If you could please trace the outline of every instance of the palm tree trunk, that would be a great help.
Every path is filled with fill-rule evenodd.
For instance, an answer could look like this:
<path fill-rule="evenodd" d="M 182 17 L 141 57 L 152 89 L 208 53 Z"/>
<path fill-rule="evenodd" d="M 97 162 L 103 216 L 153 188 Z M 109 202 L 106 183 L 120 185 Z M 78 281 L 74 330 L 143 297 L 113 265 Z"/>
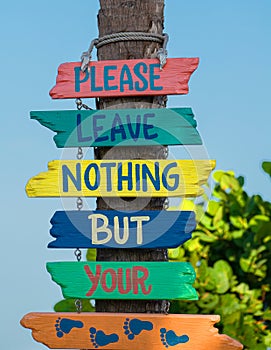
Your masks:
<path fill-rule="evenodd" d="M 163 22 L 164 0 L 100 0 L 100 9 L 98 15 L 98 19 L 99 37 L 118 32 L 129 32 L 136 31 L 162 34 L 163 30 Z M 98 49 L 98 60 L 111 60 L 153 58 L 160 45 L 150 41 L 128 41 L 108 44 Z M 99 147 L 95 149 L 95 155 L 96 159 L 163 159 L 167 157 L 167 147 L 163 146 L 151 146 L 149 147 Z M 139 300 L 96 300 L 96 312 L 154 312 L 161 313 L 166 312 L 168 302 L 164 300 L 155 300 L 151 301 Z M 97 261 L 167 261 L 167 249 L 97 249 Z M 166 198 L 97 198 L 97 209 L 116 210 L 163 210 L 164 204 Z M 112 98 L 101 98 L 96 100 L 97 108 L 102 109 L 147 108 L 164 108 L 166 104 L 167 96 L 161 96 L 155 97 L 148 96 L 144 97 Z"/>

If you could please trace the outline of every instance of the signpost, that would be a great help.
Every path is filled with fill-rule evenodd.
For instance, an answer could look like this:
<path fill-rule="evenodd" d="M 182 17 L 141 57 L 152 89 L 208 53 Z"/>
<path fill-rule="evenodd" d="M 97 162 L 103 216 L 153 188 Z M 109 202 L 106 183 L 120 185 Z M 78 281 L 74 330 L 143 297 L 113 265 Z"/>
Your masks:
<path fill-rule="evenodd" d="M 61 161 L 55 160 L 48 164 L 48 172 L 41 173 L 31 178 L 26 187 L 28 197 L 77 197 L 81 196 L 88 197 L 151 197 L 174 197 L 179 196 L 194 197 L 202 195 L 205 191 L 200 187 L 207 182 L 210 173 L 215 166 L 215 161 L 209 160 L 97 160 L 73 160 Z"/>
<path fill-rule="evenodd" d="M 61 286 L 64 298 L 95 299 L 149 299 L 153 300 L 158 299 L 174 299 L 197 300 L 198 296 L 192 285 L 195 279 L 195 273 L 193 267 L 188 262 L 177 262 L 173 263 L 167 262 L 51 262 L 46 264 L 47 269 L 54 281 Z"/>
<path fill-rule="evenodd" d="M 161 145 L 198 145 L 202 144 L 202 140 L 196 128 L 197 124 L 191 108 L 183 108 L 161 109 L 127 109 L 105 110 L 75 110 L 53 111 L 32 111 L 30 114 L 31 118 L 37 120 L 44 126 L 57 133 L 54 139 L 57 147 L 61 148 L 65 147 L 116 146 L 143 146 L 160 144 Z"/>
<path fill-rule="evenodd" d="M 237 350 L 242 349 L 242 345 L 237 341 L 223 334 L 218 334 L 218 329 L 214 327 L 215 323 L 219 322 L 220 317 L 216 315 L 202 315 L 176 314 L 172 315 L 136 313 L 29 313 L 20 321 L 23 326 L 32 330 L 33 339 L 53 349 L 92 349 L 103 348 L 111 350 L 131 350 L 146 349 L 164 350 L 168 348 L 174 347 L 174 350 L 209 350 L 213 349 L 220 350 Z"/>
<path fill-rule="evenodd" d="M 196 226 L 195 216 L 194 212 L 188 211 L 150 211 L 128 212 L 106 211 L 57 211 L 51 219 L 52 226 L 50 233 L 56 240 L 48 244 L 48 248 L 151 248 L 175 248 L 191 238 L 191 234 Z"/>
<path fill-rule="evenodd" d="M 106 61 L 90 62 L 89 69 L 84 72 L 81 71 L 81 62 L 74 62 L 61 64 L 58 69 L 58 74 L 55 86 L 50 90 L 50 96 L 54 99 L 77 98 L 100 97 L 144 96 L 149 95 L 188 94 L 188 82 L 191 75 L 198 66 L 199 58 L 168 58 L 165 66 L 161 71 L 159 62 L 155 59 L 116 60 Z"/>
<path fill-rule="evenodd" d="M 61 349 L 91 349 L 104 348 L 114 350 L 162 349 L 171 347 L 181 350 L 237 350 L 243 348 L 240 343 L 225 335 L 220 335 L 214 326 L 219 320 L 219 316 L 201 315 L 168 315 L 168 299 L 197 300 L 198 296 L 193 286 L 196 277 L 193 267 L 187 262 L 167 262 L 166 248 L 178 246 L 189 239 L 195 226 L 195 214 L 188 211 L 172 212 L 163 210 L 164 197 L 196 197 L 202 195 L 210 173 L 215 166 L 215 160 L 165 160 L 166 152 L 159 153 L 168 145 L 202 145 L 191 108 L 164 109 L 147 107 L 165 107 L 165 95 L 188 93 L 188 81 L 200 62 L 198 58 L 168 58 L 162 70 L 160 64 L 166 56 L 166 35 L 162 35 L 164 1 L 139 1 L 129 5 L 112 6 L 111 0 L 101 1 L 102 8 L 99 14 L 99 24 L 104 23 L 98 43 L 111 46 L 113 36 L 115 41 L 126 41 L 128 34 L 133 36 L 136 48 L 142 47 L 142 54 L 120 45 L 114 55 L 102 49 L 98 53 L 98 59 L 111 57 L 115 60 L 104 60 L 89 63 L 85 71 L 81 71 L 81 62 L 65 63 L 60 65 L 55 86 L 51 89 L 50 94 L 53 99 L 68 98 L 97 97 L 97 111 L 31 111 L 31 117 L 58 134 L 54 138 L 57 147 L 95 147 L 96 160 L 56 160 L 48 163 L 48 170 L 30 179 L 26 187 L 28 197 L 81 197 L 93 197 L 97 197 L 98 210 L 102 202 L 102 197 L 110 197 L 110 204 L 121 204 L 118 197 L 162 197 L 154 208 L 153 199 L 143 208 L 136 204 L 136 211 L 129 211 L 129 198 L 122 199 L 122 211 L 107 210 L 79 211 L 58 211 L 53 215 L 51 233 L 55 240 L 48 244 L 49 248 L 92 248 L 97 248 L 97 262 L 81 262 L 79 256 L 77 262 L 49 262 L 46 266 L 52 278 L 61 287 L 64 298 L 86 299 L 96 299 L 96 311 L 103 311 L 109 299 L 111 313 L 82 313 L 79 305 L 77 313 L 31 313 L 23 317 L 21 323 L 24 327 L 32 329 L 33 338 L 51 348 Z M 132 159 L 129 146 L 155 146 L 147 160 L 139 159 Z M 120 33 L 115 29 L 124 26 L 123 19 L 131 19 L 126 13 L 134 13 L 132 26 L 136 32 Z M 102 159 L 109 148 L 116 146 L 115 159 Z M 142 43 L 138 38 L 137 18 L 145 32 L 140 34 L 149 44 Z M 124 304 L 129 306 L 129 313 L 117 313 Z M 142 16 L 138 17 L 138 13 L 145 13 L 148 7 L 152 19 Z M 132 109 L 125 104 L 127 96 L 131 97 Z M 82 56 L 88 63 L 90 58 L 90 50 Z M 155 53 L 162 61 L 143 57 L 155 57 Z M 128 57 L 142 57 L 138 59 L 120 60 Z M 119 300 L 125 303 L 115 304 L 110 300 Z M 140 313 L 137 305 L 149 313 Z M 122 253 L 120 258 L 115 251 Z M 114 208 L 108 204 L 107 209 Z"/>

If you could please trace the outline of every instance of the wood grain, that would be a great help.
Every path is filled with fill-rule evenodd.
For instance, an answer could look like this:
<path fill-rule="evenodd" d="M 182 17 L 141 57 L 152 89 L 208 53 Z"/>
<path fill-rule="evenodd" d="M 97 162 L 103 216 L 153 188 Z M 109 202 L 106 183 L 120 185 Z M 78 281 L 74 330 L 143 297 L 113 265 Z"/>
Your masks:
<path fill-rule="evenodd" d="M 64 63 L 59 66 L 56 84 L 50 91 L 50 95 L 53 99 L 74 98 L 107 97 L 139 96 L 154 95 L 188 94 L 188 82 L 191 75 L 198 66 L 199 58 L 169 58 L 164 68 L 160 70 L 159 60 L 153 59 L 117 60 L 109 61 L 90 61 L 89 70 L 83 73 L 80 69 L 81 62 Z"/>
<path fill-rule="evenodd" d="M 61 286 L 64 298 L 95 299 L 141 299 L 145 300 L 156 299 L 173 299 L 196 300 L 198 299 L 197 293 L 192 286 L 195 280 L 195 272 L 190 263 L 184 262 L 50 262 L 46 264 L 47 271 L 51 274 L 52 280 Z"/>
<path fill-rule="evenodd" d="M 34 339 L 50 348 L 57 349 L 96 349 L 98 348 L 112 350 L 137 350 L 141 349 L 152 350 L 164 350 L 173 346 L 175 350 L 234 350 L 243 349 L 243 346 L 237 341 L 225 335 L 218 333 L 218 329 L 213 326 L 221 319 L 218 315 L 195 315 L 171 314 L 165 315 L 161 314 L 131 313 L 58 313 L 29 313 L 22 318 L 21 323 L 23 326 L 32 330 L 32 335 Z"/>
<path fill-rule="evenodd" d="M 196 227 L 195 214 L 191 211 L 144 211 L 134 212 L 102 211 L 84 211 L 57 211 L 51 219 L 52 228 L 50 229 L 50 233 L 56 240 L 49 243 L 48 248 L 153 248 L 175 248 L 191 238 L 191 234 Z"/>
<path fill-rule="evenodd" d="M 202 185 L 206 184 L 211 171 L 215 166 L 215 161 L 211 160 L 118 160 L 111 161 L 107 160 L 87 160 L 81 161 L 73 160 L 61 161 L 55 160 L 48 164 L 48 172 L 41 173 L 30 179 L 26 186 L 26 192 L 29 197 L 76 197 L 80 196 L 91 197 L 177 197 L 181 196 L 194 197 L 202 195 L 204 192 Z"/>
<path fill-rule="evenodd" d="M 37 120 L 44 126 L 57 133 L 53 138 L 58 148 L 70 147 L 111 146 L 142 146 L 159 144 L 164 145 L 197 145 L 202 144 L 202 140 L 196 128 L 196 122 L 191 108 L 177 108 L 169 109 L 162 108 L 158 109 L 128 109 L 106 110 L 82 110 L 46 111 L 33 111 L 30 113 L 31 119 Z"/>

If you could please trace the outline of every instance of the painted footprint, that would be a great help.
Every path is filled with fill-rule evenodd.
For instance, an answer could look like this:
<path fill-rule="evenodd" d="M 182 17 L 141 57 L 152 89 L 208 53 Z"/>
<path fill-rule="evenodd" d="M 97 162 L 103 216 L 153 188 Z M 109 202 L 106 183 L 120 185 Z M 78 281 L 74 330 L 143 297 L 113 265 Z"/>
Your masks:
<path fill-rule="evenodd" d="M 111 343 L 113 343 L 118 342 L 119 338 L 117 334 L 114 333 L 106 335 L 102 330 L 98 330 L 97 332 L 96 328 L 92 327 L 89 329 L 90 333 L 90 339 L 92 343 L 95 348 L 99 348 L 101 346 L 105 346 Z"/>
<path fill-rule="evenodd" d="M 64 334 L 69 334 L 72 329 L 75 328 L 82 328 L 83 326 L 83 322 L 79 321 L 77 321 L 65 318 L 61 318 L 59 317 L 56 321 L 55 327 L 57 332 L 56 335 L 60 338 L 64 336 Z"/>
<path fill-rule="evenodd" d="M 126 318 L 123 328 L 125 330 L 124 333 L 127 336 L 129 340 L 133 340 L 135 336 L 135 335 L 139 335 L 143 330 L 150 331 L 153 329 L 153 325 L 151 322 L 147 321 L 142 321 L 138 319 L 134 319 L 130 320 L 129 318 Z"/>
<path fill-rule="evenodd" d="M 175 332 L 172 330 L 167 331 L 165 328 L 161 328 L 160 331 L 160 335 L 162 344 L 167 348 L 170 346 L 174 346 L 179 344 L 181 343 L 185 343 L 189 341 L 189 337 L 186 335 L 177 336 Z"/>

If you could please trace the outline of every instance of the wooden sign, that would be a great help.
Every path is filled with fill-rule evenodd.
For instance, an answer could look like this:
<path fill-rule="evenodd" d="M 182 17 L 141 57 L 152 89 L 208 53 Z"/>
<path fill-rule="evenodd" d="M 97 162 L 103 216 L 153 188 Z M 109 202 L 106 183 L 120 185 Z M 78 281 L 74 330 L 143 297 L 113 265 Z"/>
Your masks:
<path fill-rule="evenodd" d="M 193 197 L 202 195 L 204 191 L 200 186 L 206 183 L 210 173 L 215 165 L 215 161 L 211 160 L 92 160 L 87 160 L 81 161 L 77 160 L 57 161 L 53 161 L 48 164 L 48 172 L 41 173 L 28 181 L 26 188 L 26 192 L 29 197 L 75 197 L 81 196 L 90 197 L 158 197 L 171 197 L 180 196 Z"/>
<path fill-rule="evenodd" d="M 49 233 L 57 239 L 48 245 L 49 248 L 175 248 L 191 238 L 191 234 L 196 226 L 195 214 L 191 211 L 158 211 L 120 212 L 111 210 L 103 211 L 57 211 L 51 219 L 52 227 Z"/>
<path fill-rule="evenodd" d="M 53 138 L 58 148 L 69 147 L 112 146 L 140 146 L 160 144 L 163 145 L 198 145 L 203 143 L 196 129 L 196 122 L 191 108 L 179 108 L 169 109 L 161 108 L 159 109 L 129 109 L 107 110 L 90 110 L 38 111 L 34 111 L 30 113 L 31 118 L 37 120 L 43 125 L 58 134 Z"/>
<path fill-rule="evenodd" d="M 191 75 L 198 66 L 199 58 L 170 58 L 161 71 L 159 61 L 154 59 L 119 60 L 90 62 L 89 69 L 84 72 L 81 71 L 81 62 L 64 63 L 59 66 L 56 84 L 50 91 L 50 96 L 54 99 L 70 98 L 109 97 L 138 96 L 155 95 L 188 94 L 188 82 Z"/>
<path fill-rule="evenodd" d="M 52 280 L 61 286 L 64 298 L 97 299 L 172 299 L 197 300 L 198 298 L 197 294 L 192 285 L 195 280 L 195 272 L 190 263 L 184 262 L 51 262 L 46 264 L 47 270 L 51 274 Z"/>
<path fill-rule="evenodd" d="M 87 313 L 30 313 L 24 316 L 21 322 L 23 326 L 32 330 L 32 335 L 34 339 L 50 348 L 59 349 L 96 349 L 98 348 L 112 350 L 130 350 L 147 349 L 164 350 L 173 346 L 175 350 L 240 350 L 244 348 L 239 342 L 226 335 L 220 334 L 214 326 L 221 318 L 217 315 L 162 314 L 132 313 Z"/>

